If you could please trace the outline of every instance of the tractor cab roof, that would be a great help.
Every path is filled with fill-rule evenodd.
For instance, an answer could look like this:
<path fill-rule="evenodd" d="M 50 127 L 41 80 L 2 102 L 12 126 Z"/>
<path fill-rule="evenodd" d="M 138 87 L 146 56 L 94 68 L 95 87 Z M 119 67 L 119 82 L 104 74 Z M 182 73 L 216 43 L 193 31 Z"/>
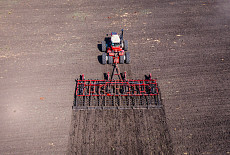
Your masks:
<path fill-rule="evenodd" d="M 111 37 L 111 42 L 114 43 L 120 43 L 120 38 L 118 34 L 116 33 L 117 34 L 113 34 Z"/>

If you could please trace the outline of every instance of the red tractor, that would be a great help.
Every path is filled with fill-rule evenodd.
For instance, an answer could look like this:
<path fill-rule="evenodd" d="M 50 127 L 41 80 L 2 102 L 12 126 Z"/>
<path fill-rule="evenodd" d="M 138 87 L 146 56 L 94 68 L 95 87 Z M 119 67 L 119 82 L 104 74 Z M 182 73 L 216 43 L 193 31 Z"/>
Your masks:
<path fill-rule="evenodd" d="M 124 52 L 128 50 L 128 42 L 127 40 L 123 40 L 123 29 L 120 31 L 122 31 L 121 35 L 119 35 L 115 32 L 113 32 L 111 33 L 111 37 L 105 39 L 105 41 L 102 41 L 102 52 L 106 52 L 102 54 L 102 64 L 121 64 L 125 64 L 123 63 L 129 64 L 130 62 L 130 53 L 128 52 Z"/>

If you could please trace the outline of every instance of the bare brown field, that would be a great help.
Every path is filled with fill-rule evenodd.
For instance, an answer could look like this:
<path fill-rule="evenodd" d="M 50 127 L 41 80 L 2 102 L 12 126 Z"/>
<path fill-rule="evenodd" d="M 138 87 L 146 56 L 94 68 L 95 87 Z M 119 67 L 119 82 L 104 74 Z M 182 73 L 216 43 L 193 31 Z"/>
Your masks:
<path fill-rule="evenodd" d="M 229 154 L 230 138 L 230 104 L 229 100 L 230 54 L 230 27 L 229 4 L 228 0 L 187 1 L 181 0 L 175 1 L 161 0 L 125 1 L 119 0 L 115 2 L 99 0 L 95 1 L 83 0 L 76 1 L 68 0 L 43 1 L 33 0 L 0 0 L 0 7 L 0 150 L 1 154 L 35 154 L 102 153 L 108 154 L 119 153 L 124 154 L 131 153 L 142 154 L 157 153 L 171 154 L 171 146 L 173 154 Z M 112 71 L 112 67 L 108 65 L 101 65 L 98 60 L 101 53 L 96 46 L 104 39 L 106 34 L 113 31 L 118 32 L 124 27 L 124 36 L 129 42 L 129 50 L 131 54 L 131 64 L 120 65 L 121 71 L 127 71 L 128 78 L 135 79 L 143 79 L 145 74 L 152 73 L 153 77 L 158 79 L 162 94 L 165 113 L 153 110 L 107 111 L 87 111 L 73 112 L 71 108 L 73 104 L 74 96 L 75 78 L 84 73 L 87 79 L 102 79 L 105 72 Z M 109 140 L 109 132 L 112 136 Z M 105 148 L 104 153 L 100 149 Z"/>

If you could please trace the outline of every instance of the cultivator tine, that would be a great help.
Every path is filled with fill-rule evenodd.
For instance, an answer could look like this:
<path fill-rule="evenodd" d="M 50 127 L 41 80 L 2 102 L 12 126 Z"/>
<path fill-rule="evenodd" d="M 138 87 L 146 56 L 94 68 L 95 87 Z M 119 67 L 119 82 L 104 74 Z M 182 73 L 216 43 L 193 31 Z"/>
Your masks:
<path fill-rule="evenodd" d="M 118 108 L 121 104 L 121 96 L 116 96 L 116 105 Z"/>
<path fill-rule="evenodd" d="M 131 98 L 131 106 L 134 107 L 135 105 L 135 97 L 134 96 L 130 96 Z"/>
<path fill-rule="evenodd" d="M 103 96 L 102 103 L 102 107 L 105 106 L 106 106 L 106 96 Z"/>

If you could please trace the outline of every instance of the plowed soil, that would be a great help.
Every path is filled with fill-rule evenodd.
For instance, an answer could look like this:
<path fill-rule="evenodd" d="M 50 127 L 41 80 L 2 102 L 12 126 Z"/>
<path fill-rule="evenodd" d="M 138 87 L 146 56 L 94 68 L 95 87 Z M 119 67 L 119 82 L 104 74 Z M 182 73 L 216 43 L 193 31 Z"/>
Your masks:
<path fill-rule="evenodd" d="M 230 154 L 230 103 L 229 99 L 230 89 L 230 20 L 229 11 L 230 4 L 228 0 L 195 0 L 191 1 L 177 0 L 141 0 L 118 1 L 100 0 L 95 1 L 83 0 L 60 0 L 50 1 L 28 0 L 0 0 L 0 154 L 113 154 L 226 154 Z M 120 71 L 127 71 L 127 77 L 131 79 L 143 79 L 146 74 L 152 73 L 153 78 L 157 78 L 161 91 L 165 110 L 161 109 L 141 110 L 114 110 L 72 111 L 74 97 L 75 79 L 81 74 L 85 74 L 86 79 L 103 79 L 103 73 L 112 72 L 112 66 L 99 64 L 101 53 L 97 46 L 105 38 L 107 33 L 118 32 L 124 28 L 124 36 L 129 42 L 129 49 L 131 56 L 131 64 L 120 65 Z"/>
<path fill-rule="evenodd" d="M 72 127 L 73 129 L 70 135 L 71 139 L 70 143 L 69 154 L 91 154 L 93 151 L 93 154 L 172 154 L 172 148 L 169 134 L 167 126 L 163 109 L 159 108 L 160 109 L 139 109 L 131 110 L 133 109 L 119 110 L 79 110 L 73 113 L 72 122 Z"/>

